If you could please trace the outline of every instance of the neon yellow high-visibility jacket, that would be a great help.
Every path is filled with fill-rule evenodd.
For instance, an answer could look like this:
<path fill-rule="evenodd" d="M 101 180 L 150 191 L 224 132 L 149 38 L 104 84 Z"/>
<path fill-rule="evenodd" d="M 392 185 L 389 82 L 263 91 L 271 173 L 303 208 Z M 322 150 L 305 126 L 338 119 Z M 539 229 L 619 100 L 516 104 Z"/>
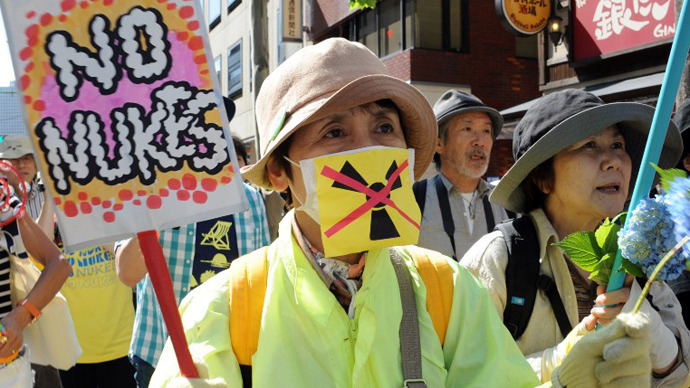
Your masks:
<path fill-rule="evenodd" d="M 368 254 L 361 288 L 354 297 L 355 317 L 351 319 L 316 273 L 292 236 L 291 228 L 294 212 L 290 212 L 281 222 L 278 239 L 269 248 L 267 258 L 267 284 L 258 347 L 252 359 L 253 387 L 399 387 L 403 385 L 399 332 L 402 310 L 398 283 L 387 249 L 372 250 Z M 453 269 L 454 292 L 452 308 L 443 349 L 426 308 L 426 288 L 409 255 L 441 255 L 434 252 L 415 247 L 398 248 L 411 273 L 419 319 L 423 375 L 429 387 L 536 387 L 539 381 L 496 313 L 488 293 L 472 275 L 447 257 Z M 189 294 L 180 306 L 183 324 L 194 362 L 207 366 L 209 378 L 223 377 L 229 387 L 243 387 L 238 363 L 232 349 L 229 327 L 229 271 L 225 270 L 209 280 Z M 151 382 L 151 387 L 165 387 L 170 379 L 180 375 L 172 345 L 168 340 Z"/>

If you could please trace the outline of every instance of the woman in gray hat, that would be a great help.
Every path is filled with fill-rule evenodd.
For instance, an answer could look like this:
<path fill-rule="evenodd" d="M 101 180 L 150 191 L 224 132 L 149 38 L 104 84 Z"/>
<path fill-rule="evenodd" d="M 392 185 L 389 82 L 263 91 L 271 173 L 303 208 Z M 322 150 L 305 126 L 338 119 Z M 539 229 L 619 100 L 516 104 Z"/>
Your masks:
<path fill-rule="evenodd" d="M 536 239 L 528 241 L 539 254 L 539 273 L 552 278 L 567 316 L 560 321 L 546 293 L 540 291 L 533 302 L 533 310 L 521 335 L 514 333 L 518 345 L 542 380 L 546 381 L 574 343 L 594 329 L 596 323 L 607 325 L 622 311 L 631 310 L 640 292 L 640 286 L 630 276 L 621 290 L 604 293 L 605 287 L 588 280 L 589 273 L 574 265 L 555 243 L 572 233 L 580 231 L 593 231 L 607 217 L 613 217 L 622 211 L 632 192 L 654 110 L 648 106 L 636 103 L 605 103 L 596 96 L 580 90 L 566 90 L 542 97 L 525 115 L 516 128 L 513 143 L 513 151 L 516 163 L 503 178 L 491 196 L 491 201 L 514 212 L 526 214 L 536 227 Z M 650 317 L 653 342 L 650 356 L 652 361 L 652 385 L 687 387 L 690 382 L 687 362 L 690 358 L 690 333 L 683 322 L 678 302 L 669 287 L 656 281 L 652 288 L 653 302 L 660 310 L 656 312 L 646 301 L 643 310 Z M 505 318 L 507 309 L 526 303 L 519 298 L 507 297 L 507 270 L 509 255 L 506 240 L 499 230 L 482 237 L 462 258 L 461 263 L 480 279 L 488 289 L 498 313 Z M 668 168 L 674 165 L 680 153 L 680 135 L 675 125 L 670 124 L 659 166 Z"/>

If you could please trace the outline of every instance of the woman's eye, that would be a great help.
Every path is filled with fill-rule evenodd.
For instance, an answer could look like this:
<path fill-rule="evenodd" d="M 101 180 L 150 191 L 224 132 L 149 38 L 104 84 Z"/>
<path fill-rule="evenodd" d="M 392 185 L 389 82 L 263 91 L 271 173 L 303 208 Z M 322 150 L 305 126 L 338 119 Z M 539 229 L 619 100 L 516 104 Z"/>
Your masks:
<path fill-rule="evenodd" d="M 395 130 L 394 129 L 393 125 L 389 123 L 385 123 L 378 126 L 378 131 L 381 133 L 391 133 Z"/>
<path fill-rule="evenodd" d="M 329 138 L 337 138 L 341 136 L 342 136 L 343 132 L 342 129 L 338 128 L 336 128 L 328 130 L 324 137 Z"/>
<path fill-rule="evenodd" d="M 584 148 L 596 148 L 596 143 L 593 141 L 591 141 L 586 143 L 581 147 Z"/>
<path fill-rule="evenodd" d="M 615 142 L 612 144 L 612 148 L 617 149 L 624 149 L 624 145 L 623 142 Z"/>

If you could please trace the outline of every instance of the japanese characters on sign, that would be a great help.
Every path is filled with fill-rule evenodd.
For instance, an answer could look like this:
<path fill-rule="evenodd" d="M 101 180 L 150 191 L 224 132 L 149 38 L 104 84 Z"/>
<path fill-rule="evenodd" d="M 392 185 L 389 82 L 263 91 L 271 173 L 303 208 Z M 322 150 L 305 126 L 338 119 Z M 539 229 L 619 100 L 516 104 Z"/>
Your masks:
<path fill-rule="evenodd" d="M 221 103 L 216 77 L 210 72 L 208 42 L 199 5 L 189 0 L 143 0 L 135 2 L 106 0 L 77 1 L 71 0 L 2 0 L 3 14 L 8 31 L 15 70 L 22 89 L 29 133 L 32 138 L 45 184 L 53 198 L 65 245 L 69 249 L 86 247 L 132 235 L 140 231 L 171 227 L 242 210 L 246 202 L 240 179 L 235 179 L 236 161 L 233 148 L 228 146 L 227 119 Z"/>
<path fill-rule="evenodd" d="M 302 41 L 302 19 L 301 0 L 283 0 L 281 9 L 282 11 L 282 41 Z"/>
<path fill-rule="evenodd" d="M 657 42 L 671 41 L 675 33 L 675 17 L 674 2 L 670 0 L 576 0 L 573 9 L 574 59 L 576 61 L 618 52 L 632 48 Z"/>
<path fill-rule="evenodd" d="M 500 20 L 504 27 L 509 31 L 518 35 L 532 35 L 537 33 L 546 27 L 549 18 L 551 14 L 551 6 L 552 0 L 496 0 L 496 10 Z"/>

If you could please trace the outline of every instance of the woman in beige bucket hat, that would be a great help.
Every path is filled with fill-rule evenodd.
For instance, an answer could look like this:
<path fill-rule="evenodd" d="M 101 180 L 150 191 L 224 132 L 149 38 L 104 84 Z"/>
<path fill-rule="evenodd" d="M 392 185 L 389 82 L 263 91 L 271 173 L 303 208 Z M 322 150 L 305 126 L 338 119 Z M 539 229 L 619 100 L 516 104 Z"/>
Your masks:
<path fill-rule="evenodd" d="M 264 83 L 257 101 L 257 118 L 261 140 L 261 157 L 257 163 L 242 169 L 244 177 L 263 187 L 288 192 L 297 207 L 282 220 L 278 239 L 268 247 L 234 261 L 230 267 L 193 291 L 181 304 L 181 313 L 193 359 L 198 363 L 201 379 L 181 378 L 170 342 L 166 345 L 151 382 L 152 386 L 357 387 L 534 387 L 540 382 L 510 337 L 492 307 L 488 293 L 452 259 L 414 246 L 393 246 L 398 236 L 379 237 L 383 230 L 370 227 L 371 248 L 353 248 L 343 255 L 326 256 L 328 232 L 321 229 L 326 212 L 352 222 L 346 202 L 326 205 L 322 193 L 332 189 L 354 188 L 367 196 L 362 217 L 374 219 L 383 210 L 391 218 L 408 211 L 406 221 L 418 227 L 419 211 L 405 206 L 404 197 L 416 207 L 410 186 L 414 177 L 418 178 L 432 160 L 436 138 L 436 121 L 430 105 L 417 89 L 388 75 L 385 66 L 363 45 L 338 38 L 301 49 L 275 70 Z M 644 342 L 624 335 L 625 324 L 620 323 L 617 331 L 604 330 L 602 336 L 592 335 L 592 341 L 645 348 Z M 314 165 L 335 159 L 342 166 L 340 178 L 320 187 Z M 366 236 L 360 230 L 343 228 L 348 244 L 359 247 Z M 387 184 L 369 184 L 364 169 L 386 175 Z M 593 378 L 596 361 L 576 373 Z M 392 162 L 382 156 L 388 153 L 405 156 Z M 324 163 L 321 176 L 335 164 Z M 309 198 L 316 191 L 318 203 Z M 252 295 L 244 300 L 238 295 Z"/>
<path fill-rule="evenodd" d="M 523 238 L 533 247 L 542 283 L 546 275 L 557 290 L 553 304 L 551 295 L 544 291 L 538 292 L 522 332 L 513 324 L 512 331 L 518 345 L 542 380 L 547 382 L 571 345 L 595 328 L 595 323 L 608 324 L 622 311 L 631 311 L 641 287 L 629 276 L 623 289 L 605 293 L 605 285 L 599 285 L 588 279 L 589 273 L 575 266 L 555 243 L 574 232 L 593 231 L 607 217 L 612 218 L 622 211 L 632 192 L 655 109 L 643 104 L 628 102 L 605 103 L 595 95 L 581 90 L 569 89 L 542 97 L 527 112 L 516 128 L 513 141 L 514 165 L 502 179 L 490 197 L 491 201 L 510 210 L 526 214 L 523 218 L 513 221 L 513 225 L 524 225 L 526 221 L 535 227 L 535 239 Z M 658 312 L 645 302 L 642 310 L 649 316 L 652 339 L 651 366 L 647 371 L 653 386 L 687 387 L 690 381 L 686 360 L 690 359 L 690 333 L 683 322 L 677 300 L 667 285 L 655 281 L 651 291 Z M 503 232 L 495 231 L 481 238 L 461 259 L 461 264 L 470 270 L 491 291 L 493 303 L 503 318 L 510 322 L 510 311 L 529 304 L 508 294 L 509 270 L 509 254 Z M 663 169 L 674 166 L 682 149 L 678 128 L 670 123 L 659 164 Z M 526 258 L 517 256 L 510 259 L 515 266 L 527 266 Z M 526 281 L 524 276 L 518 276 L 513 282 Z"/>

